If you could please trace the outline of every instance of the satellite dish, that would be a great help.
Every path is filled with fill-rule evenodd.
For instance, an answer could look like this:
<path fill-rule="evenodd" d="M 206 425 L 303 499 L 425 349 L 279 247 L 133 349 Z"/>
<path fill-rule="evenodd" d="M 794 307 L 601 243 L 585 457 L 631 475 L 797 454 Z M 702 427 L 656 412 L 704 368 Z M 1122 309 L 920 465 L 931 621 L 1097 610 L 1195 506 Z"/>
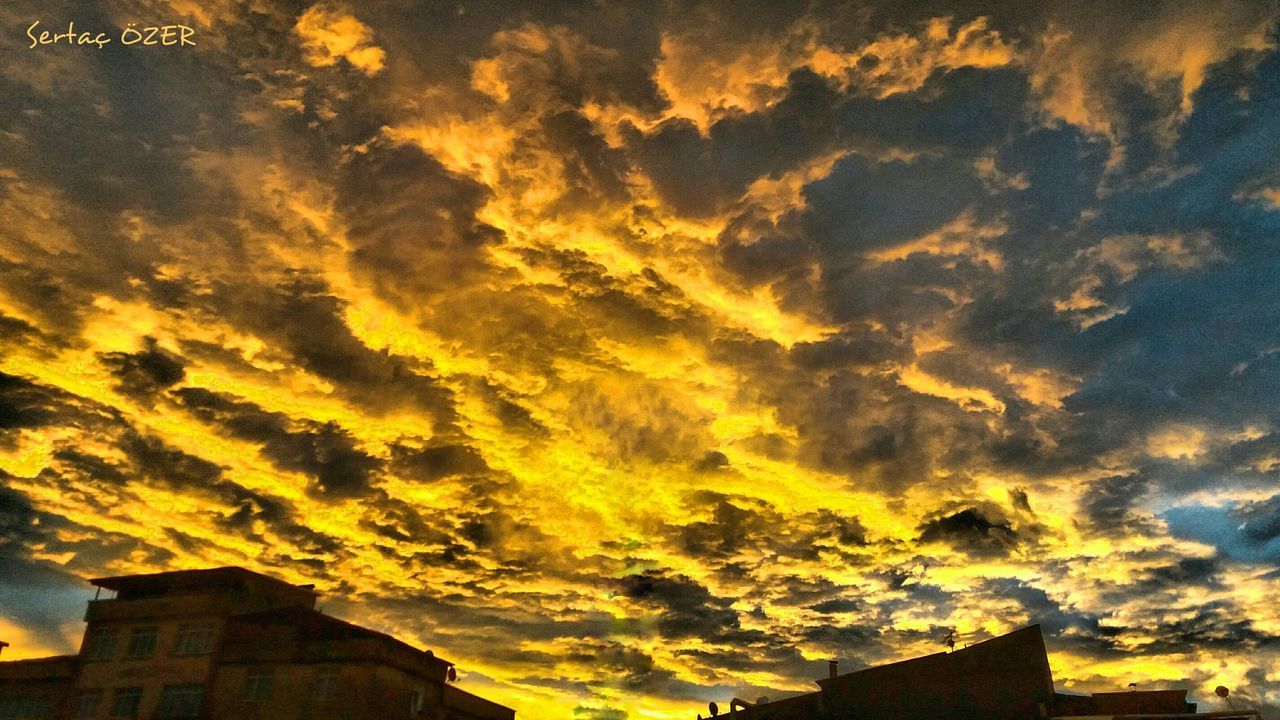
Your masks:
<path fill-rule="evenodd" d="M 712 717 L 717 717 L 719 711 L 718 706 L 716 702 L 713 701 L 709 703 L 709 710 Z"/>
<path fill-rule="evenodd" d="M 1234 706 L 1229 697 L 1229 688 L 1220 685 L 1215 688 L 1215 694 L 1223 699 L 1232 710 L 1235 710 Z"/>
<path fill-rule="evenodd" d="M 451 683 L 457 682 L 457 675 L 456 670 L 453 666 L 449 666 L 446 673 L 446 682 Z"/>

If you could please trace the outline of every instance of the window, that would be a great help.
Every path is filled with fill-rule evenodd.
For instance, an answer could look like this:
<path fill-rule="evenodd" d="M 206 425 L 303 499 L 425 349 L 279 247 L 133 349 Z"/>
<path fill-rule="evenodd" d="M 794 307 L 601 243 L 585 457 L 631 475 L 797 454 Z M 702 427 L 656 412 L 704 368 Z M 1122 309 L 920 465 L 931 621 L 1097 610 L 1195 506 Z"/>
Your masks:
<path fill-rule="evenodd" d="M 185 624 L 179 627 L 175 641 L 173 655 L 198 655 L 212 653 L 213 646 L 214 628 L 212 624 Z"/>
<path fill-rule="evenodd" d="M 143 691 L 143 687 L 118 688 L 114 692 L 110 717 L 114 719 L 130 719 L 138 717 Z"/>
<path fill-rule="evenodd" d="M 12 697 L 0 699 L 0 720 L 43 720 L 49 717 L 50 711 L 50 702 L 48 698 L 42 697 Z"/>
<path fill-rule="evenodd" d="M 422 714 L 425 705 L 426 697 L 426 687 L 419 685 L 414 689 L 411 701 L 410 714 L 416 716 Z"/>
<path fill-rule="evenodd" d="M 270 670 L 250 671 L 247 676 L 244 691 L 245 699 L 251 701 L 265 701 L 271 698 L 274 675 Z"/>
<path fill-rule="evenodd" d="M 163 688 L 155 717 L 166 719 L 193 718 L 199 716 L 203 695 L 203 686 L 199 684 L 183 684 L 179 685 L 167 685 Z"/>
<path fill-rule="evenodd" d="M 116 628 L 94 628 L 88 635 L 82 649 L 82 655 L 87 659 L 107 659 L 113 656 L 119 632 Z"/>
<path fill-rule="evenodd" d="M 148 657 L 154 653 L 157 645 L 158 628 L 154 626 L 143 626 L 134 628 L 131 634 L 127 653 L 129 657 Z"/>
<path fill-rule="evenodd" d="M 74 717 L 77 720 L 89 720 L 96 717 L 102 694 L 102 690 L 88 690 L 80 692 L 76 697 L 74 708 Z"/>
<path fill-rule="evenodd" d="M 327 702 L 335 700 L 338 694 L 339 667 L 324 667 L 317 670 L 313 688 L 313 700 L 320 702 Z"/>

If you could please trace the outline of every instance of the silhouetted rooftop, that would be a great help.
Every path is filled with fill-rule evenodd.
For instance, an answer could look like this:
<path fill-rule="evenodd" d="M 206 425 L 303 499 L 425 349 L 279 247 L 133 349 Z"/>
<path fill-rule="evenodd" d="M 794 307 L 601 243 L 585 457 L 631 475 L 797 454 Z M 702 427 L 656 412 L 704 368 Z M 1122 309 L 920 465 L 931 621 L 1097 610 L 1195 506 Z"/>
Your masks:
<path fill-rule="evenodd" d="M 857 718 L 861 720 L 1018 720 L 1035 717 L 1116 719 L 1135 720 L 1150 718 L 1258 718 L 1255 710 L 1195 716 L 1196 705 L 1186 701 L 1186 689 L 1094 693 L 1091 697 L 1055 692 L 1041 627 L 1034 625 L 966 647 L 859 670 L 817 680 L 822 691 L 757 705 L 735 699 L 729 709 L 734 720 L 813 720 L 817 718 Z"/>
<path fill-rule="evenodd" d="M 313 587 L 294 585 L 275 578 L 238 567 L 186 570 L 92 579 L 90 583 L 96 586 L 124 594 L 148 595 L 174 592 L 240 588 L 250 585 L 301 592 L 317 595 Z"/>
<path fill-rule="evenodd" d="M 74 672 L 79 657 L 72 655 L 17 660 L 7 660 L 0 663 L 0 680 L 44 680 L 56 678 L 70 678 Z"/>

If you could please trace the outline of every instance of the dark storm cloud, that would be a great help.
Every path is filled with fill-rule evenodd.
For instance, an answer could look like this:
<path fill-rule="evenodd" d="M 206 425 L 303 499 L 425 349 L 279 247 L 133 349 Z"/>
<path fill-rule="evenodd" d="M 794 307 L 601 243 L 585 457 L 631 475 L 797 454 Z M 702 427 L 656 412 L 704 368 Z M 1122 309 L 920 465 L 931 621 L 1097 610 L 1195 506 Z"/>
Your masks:
<path fill-rule="evenodd" d="M 563 158 L 565 178 L 570 187 L 565 199 L 572 204 L 588 203 L 598 196 L 610 200 L 619 200 L 626 196 L 625 178 L 629 169 L 625 153 L 612 147 L 594 131 L 590 121 L 577 111 L 564 111 L 545 118 L 542 124 L 550 145 Z"/>
<path fill-rule="evenodd" d="M 838 370 L 853 367 L 873 367 L 890 361 L 906 359 L 908 351 L 902 345 L 902 340 L 867 328 L 856 326 L 818 341 L 798 343 L 791 349 L 792 359 L 800 369 L 815 372 Z"/>
<path fill-rule="evenodd" d="M 203 422 L 223 428 L 233 436 L 260 445 L 262 454 L 280 469 L 305 473 L 314 479 L 315 485 L 312 489 L 319 497 L 338 498 L 360 496 L 368 493 L 382 464 L 380 460 L 357 448 L 353 437 L 334 422 L 297 421 L 282 413 L 269 412 L 250 402 L 234 400 L 226 396 L 198 388 L 183 388 L 176 393 L 181 403 Z"/>
<path fill-rule="evenodd" d="M 863 603 L 857 600 L 849 599 L 832 599 L 808 607 L 818 613 L 827 614 L 834 614 L 854 612 L 863 608 Z"/>
<path fill-rule="evenodd" d="M 415 147 L 376 143 L 367 152 L 355 155 L 342 170 L 338 186 L 338 208 L 349 224 L 348 234 L 354 245 L 351 256 L 380 294 L 402 305 L 442 292 L 492 269 L 485 263 L 484 246 L 501 240 L 501 232 L 477 220 L 475 215 L 487 196 L 487 188 L 475 182 L 449 173 L 437 160 Z"/>
<path fill-rule="evenodd" d="M 638 574 L 628 575 L 617 581 L 617 589 L 624 596 L 656 613 L 656 629 L 662 637 L 670 639 L 698 638 L 709 642 L 740 643 L 759 642 L 766 638 L 761 632 L 742 630 L 738 613 L 732 609 L 732 599 L 713 596 L 704 586 L 685 576 L 671 575 L 656 571 L 648 571 Z"/>
<path fill-rule="evenodd" d="M 879 100 L 854 94 L 842 96 L 827 79 L 804 67 L 791 73 L 782 100 L 758 112 L 729 114 L 711 124 L 704 134 L 688 119 L 678 118 L 666 121 L 646 135 L 632 131 L 630 143 L 640 168 L 652 179 L 663 198 L 674 207 L 694 215 L 708 214 L 741 196 L 752 182 L 762 177 L 777 177 L 827 149 L 836 148 L 878 152 L 888 149 L 977 151 L 1007 137 L 1026 113 L 1027 79 L 1017 71 L 966 68 L 937 70 L 917 92 L 897 94 Z"/>
<path fill-rule="evenodd" d="M 1091 482 L 1082 498 L 1082 509 L 1093 524 L 1101 530 L 1123 530 L 1124 525 L 1132 520 L 1130 513 L 1133 504 L 1147 492 L 1150 486 L 1149 478 L 1136 474 L 1105 477 Z"/>
<path fill-rule="evenodd" d="M 340 551 L 341 545 L 336 539 L 307 527 L 287 501 L 248 489 L 226 477 L 221 466 L 171 446 L 160 438 L 142 434 L 130 428 L 123 432 L 119 445 L 129 459 L 129 465 L 120 469 L 92 456 L 62 454 L 63 460 L 70 467 L 86 472 L 86 477 L 95 481 L 146 482 L 206 497 L 218 503 L 217 524 L 223 529 L 236 532 L 248 538 L 262 540 L 258 524 L 293 543 L 296 548 L 308 553 L 334 553 Z"/>
<path fill-rule="evenodd" d="M 1004 5 L 684 2 L 523 4 L 323 5 L 366 23 L 386 65 L 370 73 L 345 59 L 317 68 L 303 59 L 294 25 L 308 4 L 210 6 L 217 42 L 174 57 L 105 50 L 43 85 L 27 52 L 2 77 L 0 200 L 15 210 L 0 246 L 4 350 L 86 349 L 91 383 L 131 397 L 117 409 L 57 390 L 8 366 L 0 377 L 0 440 L 47 466 L 32 478 L 90 514 L 159 490 L 199 501 L 192 522 L 266 548 L 257 563 L 301 567 L 400 623 L 507 674 L 498 680 L 551 689 L 582 720 L 622 720 L 617 695 L 704 699 L 728 673 L 769 673 L 791 680 L 821 676 L 794 648 L 815 647 L 857 666 L 942 637 L 946 618 L 981 610 L 1005 625 L 1040 620 L 1059 649 L 1114 659 L 1117 617 L 1148 619 L 1147 597 L 1179 601 L 1190 588 L 1227 597 L 1236 578 L 1275 558 L 1277 500 L 1215 508 L 1212 534 L 1186 533 L 1198 514 L 1145 516 L 1197 489 L 1254 490 L 1274 485 L 1277 284 L 1276 139 L 1280 78 L 1275 51 L 1218 48 L 1263 10 L 1160 3 L 1143 9 Z M 66 578 L 28 552 L 73 553 L 72 572 L 209 558 L 217 546 L 189 526 L 145 540 L 78 527 L 0 485 L 0 570 L 33 588 L 13 603 L 31 609 Z M 1152 620 L 1148 653 L 1276 646 L 1232 597 Z M 1093 584 L 1033 554 L 1053 517 L 1067 538 L 1102 531 L 1123 582 Z M 950 67 L 964 56 L 930 57 L 931 18 L 952 17 L 944 42 L 982 15 L 1015 57 L 1002 68 Z M 662 114 L 687 86 L 711 85 L 742 69 L 754 110 L 719 107 L 709 87 L 707 124 Z M 575 499 L 611 493 L 614 473 L 643 473 L 674 518 Z M 234 467 L 170 430 L 176 406 L 208 430 L 258 447 Z M 604 492 L 576 477 L 538 476 L 520 461 L 570 446 L 599 472 Z M 287 414 L 308 401 L 303 384 L 379 424 L 379 432 Z M 885 45 L 839 78 L 787 61 L 821 47 L 852 52 L 874 41 Z M 929 568 L 955 561 L 985 573 L 1018 561 L 1029 580 L 987 577 L 963 592 L 932 579 Z M 1177 422 L 1204 433 L 1204 448 L 1185 457 L 1152 459 L 1147 440 Z M 805 167 L 814 175 L 778 208 L 743 197 L 751 184 Z M 1122 549 L 1126 535 L 1162 544 L 1174 537 L 1205 540 L 1222 554 L 1208 559 Z M 884 497 L 874 529 L 822 505 L 850 490 Z M 422 124 L 457 115 L 456 157 L 412 145 Z M 557 537 L 542 526 L 582 510 L 582 524 L 616 521 L 606 542 Z M 1055 116 L 1043 96 L 1079 79 L 1088 127 Z M 332 537 L 306 526 L 337 499 L 356 512 L 354 538 Z M 1166 66 L 1219 58 L 1183 110 L 1183 67 L 1146 68 L 1149 38 Z M 674 214 L 720 236 L 692 253 L 659 229 Z M 775 310 L 738 307 L 744 289 L 814 330 L 788 345 Z M 309 496 L 268 492 L 275 468 L 306 476 Z M 279 406 L 225 392 L 244 380 L 292 398 Z M 686 365 L 688 376 L 644 368 L 610 346 Z M 591 604 L 601 587 L 620 593 L 633 616 L 620 618 Z M 1005 505 L 973 501 L 994 476 L 1014 488 Z M 646 540 L 680 556 L 679 569 L 636 571 L 654 565 Z M 93 347 L 103 337 L 142 332 L 129 352 Z M 678 661 L 635 645 L 654 634 L 678 647 Z M 603 239 L 604 251 L 578 249 L 576 221 Z M 371 533 L 372 569 L 344 546 Z M 425 509 L 415 493 L 458 500 L 457 507 Z M 925 558 L 916 545 L 936 542 L 958 551 Z M 417 330 L 444 349 L 407 350 Z M 732 429 L 740 417 L 769 419 L 744 434 Z M 70 354 L 40 378 L 69 377 Z M 106 10 L 88 10 L 76 24 L 107 22 Z M 927 610 L 922 629 L 892 629 Z M 572 226 L 542 234 L 542 219 Z M 377 316 L 382 299 L 403 317 Z"/>
<path fill-rule="evenodd" d="M 863 373 L 851 369 L 821 374 L 818 379 L 798 373 L 783 384 L 773 377 L 765 385 L 771 402 L 775 402 L 781 417 L 801 429 L 797 459 L 807 465 L 847 476 L 876 487 L 899 488 L 925 482 L 939 467 L 962 467 L 965 462 L 982 459 L 981 444 L 991 432 L 980 414 L 967 411 L 951 401 L 906 390 L 892 375 Z"/>
<path fill-rule="evenodd" d="M 1170 565 L 1153 568 L 1140 582 L 1142 591 L 1152 592 L 1190 585 L 1199 585 L 1214 588 L 1222 587 L 1218 576 L 1222 569 L 1221 561 L 1215 557 L 1206 558 L 1184 558 Z"/>
<path fill-rule="evenodd" d="M 25 555 L 27 546 L 33 541 L 44 537 L 48 531 L 45 527 L 41 527 L 40 514 L 34 509 L 25 495 L 6 486 L 0 486 L 0 551 L 8 556 Z M 7 481 L 11 478 L 6 472 L 0 478 Z"/>
<path fill-rule="evenodd" d="M 161 349 L 153 338 L 147 338 L 145 350 L 135 353 L 114 352 L 101 355 L 100 359 L 119 380 L 118 390 L 138 399 L 145 399 L 181 381 L 185 376 L 183 360 Z"/>
<path fill-rule="evenodd" d="M 0 348 L 23 346 L 33 348 L 47 347 L 56 344 L 53 339 L 26 321 L 0 313 Z"/>
<path fill-rule="evenodd" d="M 705 561 L 726 562 L 741 554 L 764 556 L 752 558 L 752 563 L 781 557 L 817 559 L 822 551 L 838 551 L 863 545 L 867 542 L 865 529 L 856 517 L 845 517 L 828 510 L 822 510 L 815 513 L 784 516 L 767 503 L 746 497 L 734 497 L 712 492 L 702 492 L 687 498 L 686 507 L 690 513 L 700 513 L 711 507 L 709 520 L 671 526 L 680 550 L 690 556 Z"/>
<path fill-rule="evenodd" d="M 361 525 L 386 538 L 392 540 L 444 546 L 446 551 L 457 552 L 464 549 L 455 542 L 453 534 L 442 528 L 437 526 L 439 521 L 431 522 L 410 504 L 387 496 L 376 498 L 370 502 Z"/>
<path fill-rule="evenodd" d="M 50 406 L 57 392 L 40 386 L 18 376 L 0 373 L 0 430 L 10 431 L 21 428 L 39 427 L 54 421 L 56 414 Z"/>
<path fill-rule="evenodd" d="M 730 464 L 728 457 L 723 453 L 719 451 L 710 451 L 694 464 L 694 468 L 700 472 L 713 472 L 727 468 Z"/>
<path fill-rule="evenodd" d="M 9 101 L 0 106 L 0 123 L 9 130 L 4 139 L 7 154 L 29 178 L 55 186 L 74 204 L 100 209 L 104 219 L 125 211 L 159 214 L 172 219 L 195 212 L 198 208 L 185 200 L 197 193 L 197 183 L 185 161 L 191 145 L 172 142 L 175 136 L 210 145 L 226 143 L 234 138 L 238 123 L 201 123 L 202 116 L 235 117 L 230 105 L 237 82 L 219 66 L 198 61 L 193 52 L 165 56 L 133 52 L 115 42 L 101 49 L 90 62 L 73 64 L 64 82 L 41 84 L 34 80 L 43 76 L 38 59 L 8 41 L 4 47 L 12 71 L 0 74 L 0 86 Z M 80 27 L 113 27 L 108 8 L 58 3 L 43 8 L 46 13 L 73 12 Z M 80 237 L 87 247 L 101 251 L 100 257 L 85 256 L 90 263 L 108 265 L 133 253 L 114 246 L 114 238 L 87 232 Z M 198 103 L 187 91 L 191 82 L 203 88 Z M 94 152 L 84 152 L 87 141 L 94 143 Z"/>
<path fill-rule="evenodd" d="M 222 315 L 229 315 L 273 341 L 301 367 L 335 384 L 338 392 L 365 410 L 379 414 L 395 408 L 415 408 L 427 413 L 443 426 L 455 420 L 452 392 L 437 382 L 429 366 L 370 347 L 357 338 L 342 317 L 345 302 L 331 294 L 326 284 L 312 277 L 298 276 L 275 287 L 242 287 L 220 286 L 210 301 Z"/>
<path fill-rule="evenodd" d="M 56 425 L 66 425 L 90 431 L 114 431 L 123 425 L 118 411 L 93 401 L 27 377 L 0 372 L 0 447 L 12 446 L 19 441 L 23 430 L 35 430 Z"/>
<path fill-rule="evenodd" d="M 919 539 L 924 542 L 944 542 L 962 551 L 981 556 L 1005 554 L 1016 548 L 1019 543 L 1018 534 L 1006 519 L 998 516 L 990 518 L 991 512 L 974 508 L 966 508 L 957 512 L 931 520 L 921 525 Z"/>
<path fill-rule="evenodd" d="M 767 174 L 776 175 L 791 169 L 835 140 L 836 126 L 829 111 L 837 96 L 825 80 L 810 71 L 804 70 L 791 74 L 786 97 L 767 111 L 756 113 L 730 115 L 712 124 L 705 138 L 691 121 L 681 118 L 665 121 L 648 136 L 632 131 L 631 143 L 640 166 L 654 182 L 663 199 L 677 209 L 696 215 L 712 214 L 723 202 L 739 197 L 752 181 Z"/>
<path fill-rule="evenodd" d="M 675 679 L 675 674 L 669 670 L 659 667 L 651 656 L 641 651 L 617 642 L 586 641 L 578 644 L 578 648 L 564 659 L 580 664 L 594 667 L 614 678 L 625 688 L 642 691 L 650 691 L 658 689 Z"/>
<path fill-rule="evenodd" d="M 1280 648 L 1280 637 L 1258 629 L 1252 620 L 1237 616 L 1238 608 L 1228 601 L 1212 601 L 1200 606 L 1191 616 L 1174 619 L 1162 619 L 1148 629 L 1154 640 L 1144 646 L 1144 650 L 1152 653 L 1175 652 L 1188 647 L 1198 647 L 1211 649 L 1244 648 L 1257 652 Z"/>
<path fill-rule="evenodd" d="M 487 472 L 490 468 L 475 448 L 466 445 L 454 444 L 444 444 L 417 448 L 398 446 L 394 448 L 391 461 L 391 469 L 402 476 L 430 482 L 445 477 L 457 475 L 475 475 Z"/>
<path fill-rule="evenodd" d="M 714 327 L 704 311 L 651 267 L 645 267 L 633 275 L 625 276 L 611 273 L 607 267 L 590 259 L 583 251 L 544 246 L 522 250 L 521 255 L 532 266 L 553 270 L 559 274 L 572 307 L 567 309 L 570 321 L 560 328 L 550 328 L 551 336 L 539 339 L 540 346 L 555 341 L 559 349 L 574 352 L 580 345 L 587 354 L 598 337 L 637 343 L 656 342 L 674 335 L 702 337 L 714 332 Z"/>
<path fill-rule="evenodd" d="M 112 461 L 73 447 L 59 447 L 52 452 L 53 466 L 59 472 L 43 476 L 47 482 L 62 485 L 73 480 L 95 487 L 125 489 L 136 482 L 194 493 L 214 501 L 223 511 L 217 519 L 224 527 L 254 536 L 253 522 L 261 521 L 276 533 L 314 551 L 332 552 L 337 550 L 334 540 L 305 527 L 283 501 L 250 491 L 225 477 L 224 469 L 214 463 L 171 446 L 159 438 L 141 433 L 117 415 L 94 410 L 92 404 L 11 376 L 5 376 L 11 391 L 17 388 L 24 392 L 11 392 L 7 397 L 20 408 L 38 398 L 45 399 L 44 414 L 65 421 L 75 421 L 103 432 L 124 455 L 124 462 Z M 88 568 L 96 568 L 110 560 L 121 543 L 137 544 L 134 539 L 122 535 L 108 543 L 102 538 L 76 550 L 82 557 L 91 549 L 94 560 L 82 560 Z M 66 492 L 92 505 L 99 505 L 104 499 L 85 495 L 82 490 L 67 488 Z M 145 550 L 153 554 L 169 551 L 151 547 Z"/>

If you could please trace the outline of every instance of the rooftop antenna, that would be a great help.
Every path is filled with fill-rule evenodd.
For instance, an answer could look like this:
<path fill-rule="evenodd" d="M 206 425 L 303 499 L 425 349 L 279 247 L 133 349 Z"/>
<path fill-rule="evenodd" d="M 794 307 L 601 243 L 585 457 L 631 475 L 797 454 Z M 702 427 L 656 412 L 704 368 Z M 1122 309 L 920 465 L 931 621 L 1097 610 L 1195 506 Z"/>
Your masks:
<path fill-rule="evenodd" d="M 950 628 L 947 636 L 943 639 L 949 651 L 954 651 L 955 646 L 956 644 L 957 636 L 955 628 Z"/>
<path fill-rule="evenodd" d="M 1229 697 L 1229 690 L 1227 687 L 1220 685 L 1215 688 L 1215 694 L 1219 697 L 1226 701 L 1230 709 L 1233 711 L 1235 710 L 1234 706 Z"/>

